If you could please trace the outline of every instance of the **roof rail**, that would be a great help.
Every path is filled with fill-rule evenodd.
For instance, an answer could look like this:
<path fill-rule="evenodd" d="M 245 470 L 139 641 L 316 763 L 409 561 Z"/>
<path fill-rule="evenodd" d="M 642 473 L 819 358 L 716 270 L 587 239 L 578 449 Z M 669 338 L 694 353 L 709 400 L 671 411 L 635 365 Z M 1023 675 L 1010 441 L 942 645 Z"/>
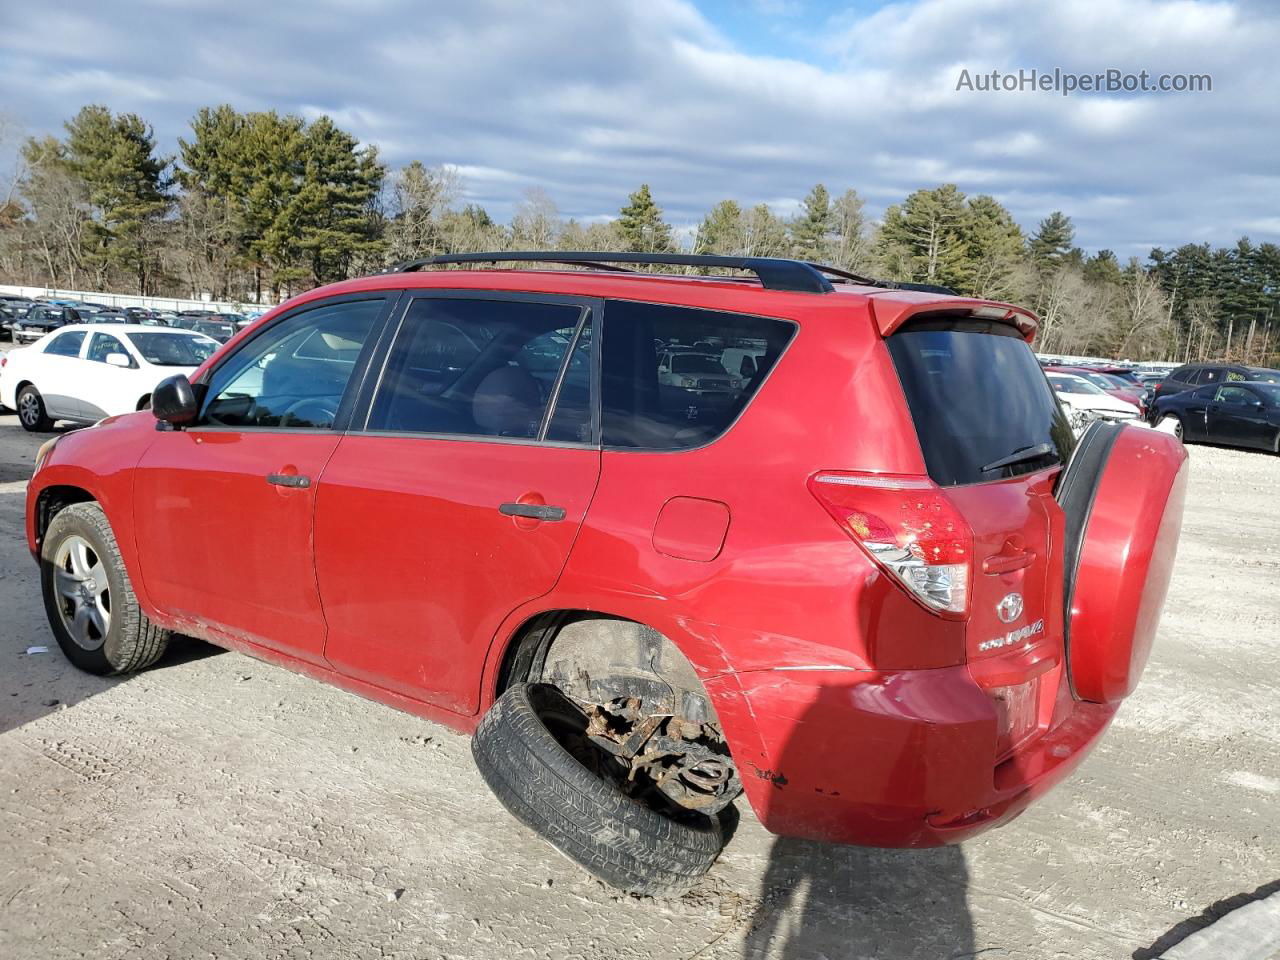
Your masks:
<path fill-rule="evenodd" d="M 832 283 L 815 266 L 803 261 L 778 258 L 680 254 L 619 252 L 500 251 L 496 252 L 448 254 L 410 261 L 390 268 L 387 272 L 408 272 L 431 266 L 468 263 L 529 262 L 579 266 L 630 273 L 616 264 L 630 264 L 711 267 L 742 270 L 755 273 L 765 289 L 811 293 L 833 293 Z"/>

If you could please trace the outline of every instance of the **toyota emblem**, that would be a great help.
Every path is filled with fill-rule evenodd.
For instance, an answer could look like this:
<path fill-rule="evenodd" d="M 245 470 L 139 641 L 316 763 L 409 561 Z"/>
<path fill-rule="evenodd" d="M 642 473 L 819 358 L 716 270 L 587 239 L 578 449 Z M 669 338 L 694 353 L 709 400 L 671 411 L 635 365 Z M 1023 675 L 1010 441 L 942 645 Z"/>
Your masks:
<path fill-rule="evenodd" d="M 1011 624 L 1021 616 L 1024 606 L 1023 598 L 1020 593 L 1012 592 L 1002 598 L 996 606 L 996 611 L 1001 621 L 1006 624 Z"/>

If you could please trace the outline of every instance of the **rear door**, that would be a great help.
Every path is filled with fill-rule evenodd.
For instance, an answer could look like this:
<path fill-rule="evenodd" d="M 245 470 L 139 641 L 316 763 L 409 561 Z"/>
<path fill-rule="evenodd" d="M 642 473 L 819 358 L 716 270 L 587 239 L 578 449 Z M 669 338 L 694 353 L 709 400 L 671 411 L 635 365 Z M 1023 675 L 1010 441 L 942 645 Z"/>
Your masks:
<path fill-rule="evenodd" d="M 1064 517 L 1052 494 L 1058 468 L 1068 459 L 1075 445 L 1074 432 L 1030 349 L 1014 328 L 1003 324 L 923 320 L 892 335 L 887 341 L 918 434 L 929 475 L 963 516 L 973 532 L 966 642 L 970 671 L 993 699 L 1001 716 L 1000 753 L 1006 753 L 1049 721 L 1056 689 L 1041 689 L 1041 678 L 1060 663 L 1063 639 L 1061 535 Z"/>
<path fill-rule="evenodd" d="M 595 301 L 551 296 L 445 293 L 407 296 L 394 339 L 364 399 L 367 415 L 339 443 L 320 480 L 316 505 L 316 568 L 328 626 L 327 659 L 339 672 L 465 715 L 477 709 L 482 664 L 500 623 L 514 608 L 551 590 L 559 576 L 595 489 L 601 466 L 592 396 L 595 390 L 592 332 L 600 311 Z"/>
<path fill-rule="evenodd" d="M 80 398 L 84 364 L 81 357 L 86 345 L 87 333 L 83 330 L 71 330 L 53 334 L 47 342 L 32 348 L 41 352 L 32 356 L 34 369 L 31 378 L 42 395 L 47 413 L 54 418 L 84 419 L 87 413 Z"/>

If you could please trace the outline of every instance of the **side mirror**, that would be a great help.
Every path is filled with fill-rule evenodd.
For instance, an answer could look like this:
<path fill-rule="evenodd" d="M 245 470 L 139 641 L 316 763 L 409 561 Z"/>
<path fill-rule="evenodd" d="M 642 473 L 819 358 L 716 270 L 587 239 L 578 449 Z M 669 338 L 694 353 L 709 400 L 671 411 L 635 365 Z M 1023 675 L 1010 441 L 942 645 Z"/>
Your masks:
<path fill-rule="evenodd" d="M 152 392 L 151 401 L 151 409 L 157 420 L 179 427 L 194 422 L 198 412 L 198 404 L 194 388 L 186 376 L 178 373 L 161 381 Z"/>
<path fill-rule="evenodd" d="M 133 365 L 129 356 L 122 353 L 112 353 L 105 356 L 105 362 L 109 365 L 124 368 L 129 368 Z"/>

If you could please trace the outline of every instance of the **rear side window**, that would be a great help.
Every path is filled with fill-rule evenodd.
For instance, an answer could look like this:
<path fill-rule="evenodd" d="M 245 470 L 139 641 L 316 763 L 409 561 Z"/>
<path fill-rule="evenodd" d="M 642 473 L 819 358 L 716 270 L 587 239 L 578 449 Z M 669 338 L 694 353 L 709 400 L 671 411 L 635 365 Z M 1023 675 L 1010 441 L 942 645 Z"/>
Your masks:
<path fill-rule="evenodd" d="M 1059 405 L 1028 345 L 1012 329 L 997 324 L 952 326 L 926 321 L 891 336 L 887 341 L 916 429 L 930 477 L 942 487 L 995 480 L 1065 462 L 1076 442 L 1066 415 Z"/>
<path fill-rule="evenodd" d="M 78 357 L 85 335 L 85 331 L 74 331 L 61 334 L 54 338 L 46 347 L 44 352 L 48 354 L 73 357 Z"/>
<path fill-rule="evenodd" d="M 607 302 L 602 341 L 601 413 L 604 445 L 617 448 L 660 450 L 686 449 L 708 443 L 723 434 L 743 410 L 794 335 L 795 327 L 790 321 L 708 310 L 622 301 Z M 754 371 L 744 376 L 743 353 L 754 357 Z"/>

